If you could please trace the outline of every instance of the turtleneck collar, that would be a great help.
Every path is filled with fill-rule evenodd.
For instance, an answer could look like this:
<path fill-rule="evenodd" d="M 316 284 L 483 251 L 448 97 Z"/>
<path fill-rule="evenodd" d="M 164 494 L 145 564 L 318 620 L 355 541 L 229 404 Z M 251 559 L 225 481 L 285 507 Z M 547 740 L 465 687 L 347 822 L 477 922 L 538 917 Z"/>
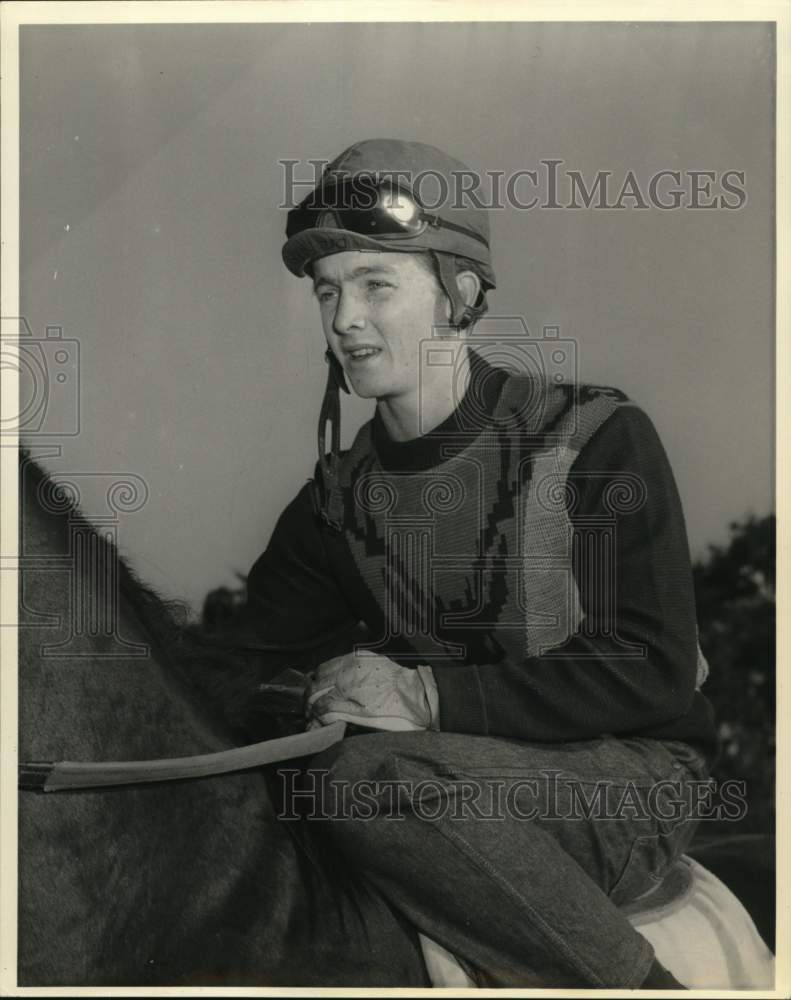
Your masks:
<path fill-rule="evenodd" d="M 457 407 L 442 423 L 425 435 L 406 441 L 395 441 L 389 435 L 377 409 L 372 422 L 372 436 L 374 445 L 382 467 L 389 471 L 422 471 L 438 465 L 449 457 L 450 445 L 456 452 L 472 443 L 490 422 L 508 372 L 492 365 L 470 349 L 470 380 L 466 393 Z"/>

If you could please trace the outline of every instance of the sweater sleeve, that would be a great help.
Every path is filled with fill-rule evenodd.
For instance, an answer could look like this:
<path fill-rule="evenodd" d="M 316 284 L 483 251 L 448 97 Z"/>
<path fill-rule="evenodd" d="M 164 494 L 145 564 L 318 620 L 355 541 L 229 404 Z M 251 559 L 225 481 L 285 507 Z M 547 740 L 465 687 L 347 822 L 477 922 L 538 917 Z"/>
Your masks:
<path fill-rule="evenodd" d="M 550 741 L 584 739 L 606 734 L 647 733 L 688 714 L 696 694 L 697 636 L 690 560 L 681 504 L 666 454 L 647 415 L 632 405 L 618 408 L 584 446 L 571 468 L 570 477 L 578 492 L 578 502 L 570 515 L 575 539 L 572 568 L 584 617 L 580 626 L 563 645 L 536 656 L 509 659 L 495 664 L 455 665 L 446 662 L 431 664 L 438 687 L 442 730 L 489 734 L 528 740 Z M 626 472 L 639 476 L 645 487 L 645 502 L 635 510 L 616 516 L 613 583 L 604 584 L 595 552 L 581 543 L 584 519 L 608 513 L 605 504 L 608 482 Z M 633 644 L 629 655 L 624 643 Z M 635 657 L 634 646 L 643 650 Z"/>
<path fill-rule="evenodd" d="M 246 617 L 249 628 L 259 643 L 291 647 L 298 651 L 330 642 L 339 635 L 354 628 L 358 620 L 339 587 L 328 560 L 323 539 L 315 516 L 311 494 L 311 484 L 307 483 L 280 516 L 265 551 L 256 561 L 248 576 Z"/>

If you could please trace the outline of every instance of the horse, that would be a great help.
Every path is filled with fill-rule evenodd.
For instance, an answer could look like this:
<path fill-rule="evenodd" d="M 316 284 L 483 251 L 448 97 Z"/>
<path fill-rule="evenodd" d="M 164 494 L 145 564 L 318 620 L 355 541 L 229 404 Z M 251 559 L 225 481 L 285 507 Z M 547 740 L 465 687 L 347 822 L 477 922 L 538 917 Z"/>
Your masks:
<path fill-rule="evenodd" d="M 20 795 L 19 844 L 18 983 L 23 986 L 391 986 L 470 985 L 440 946 L 426 940 L 306 824 L 284 821 L 274 771 L 267 768 L 235 774 L 130 787 Z M 20 761 L 123 760 L 204 754 L 232 747 L 246 727 L 254 684 L 281 671 L 289 656 L 273 654 L 253 665 L 226 651 L 206 646 L 183 622 L 178 610 L 142 583 L 120 555 L 105 524 L 92 525 L 79 511 L 75 484 L 54 481 L 25 453 L 20 462 Z M 650 939 L 651 924 L 637 912 L 642 932 Z M 728 851 L 718 855 L 726 872 Z"/>
<path fill-rule="evenodd" d="M 258 770 L 188 781 L 43 794 L 19 793 L 18 984 L 25 986 L 212 986 L 427 986 L 429 981 L 417 934 L 381 896 L 311 838 L 295 836 L 290 823 L 278 819 L 276 798 L 266 774 Z M 122 760 L 191 755 L 223 750 L 234 742 L 227 727 L 207 709 L 184 673 L 182 633 L 174 609 L 143 585 L 117 551 L 107 531 L 96 530 L 80 514 L 66 485 L 59 487 L 26 455 L 20 465 L 20 515 L 19 728 L 21 761 Z M 86 606 L 92 602 L 116 602 L 111 628 L 84 628 L 84 621 L 108 622 Z"/>

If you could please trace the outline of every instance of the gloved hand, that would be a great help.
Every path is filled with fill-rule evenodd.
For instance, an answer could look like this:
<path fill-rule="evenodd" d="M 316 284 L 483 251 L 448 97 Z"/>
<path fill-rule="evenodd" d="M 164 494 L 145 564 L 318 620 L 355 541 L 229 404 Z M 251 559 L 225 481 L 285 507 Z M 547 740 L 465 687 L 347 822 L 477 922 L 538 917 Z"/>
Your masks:
<path fill-rule="evenodd" d="M 436 684 L 429 666 L 420 666 L 413 669 L 402 667 L 387 657 L 362 651 L 336 657 L 320 665 L 311 676 L 306 695 L 305 709 L 309 729 L 341 720 L 366 727 L 389 730 L 415 730 L 438 729 L 439 704 Z"/>

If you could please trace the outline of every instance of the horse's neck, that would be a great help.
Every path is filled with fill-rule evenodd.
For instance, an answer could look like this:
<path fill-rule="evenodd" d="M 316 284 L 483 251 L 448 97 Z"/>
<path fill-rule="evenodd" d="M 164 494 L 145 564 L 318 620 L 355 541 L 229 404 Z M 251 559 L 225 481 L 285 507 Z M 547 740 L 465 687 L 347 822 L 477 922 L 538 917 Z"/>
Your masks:
<path fill-rule="evenodd" d="M 310 985 L 330 980 L 343 985 L 424 985 L 424 968 L 413 938 L 377 895 L 351 881 L 338 861 L 311 851 L 310 861 L 296 850 L 287 823 L 278 822 L 264 775 L 252 771 L 201 780 L 47 795 L 25 792 L 20 796 L 20 891 L 18 972 L 21 985 L 267 984 Z M 157 601 L 127 574 L 116 595 L 108 552 L 74 538 L 81 530 L 69 513 L 44 515 L 27 492 L 21 567 L 20 692 L 21 759 L 135 759 L 189 754 L 219 748 L 217 729 L 201 716 L 157 642 Z M 118 605 L 116 617 L 84 604 L 103 595 Z M 386 955 L 392 967 L 384 977 L 373 956 Z M 135 656 L 126 642 L 149 645 L 147 656 Z"/>
<path fill-rule="evenodd" d="M 223 892 L 263 869 L 269 848 L 277 846 L 284 877 L 296 875 L 296 859 L 285 832 L 278 827 L 262 776 L 252 773 L 199 781 L 49 796 L 24 793 L 20 801 L 20 974 L 24 981 L 78 983 L 145 981 L 160 974 L 170 983 L 178 970 L 220 968 L 227 945 L 206 929 L 227 913 Z M 20 759 L 25 760 L 124 760 L 186 755 L 215 750 L 227 744 L 193 703 L 164 656 L 162 640 L 172 625 L 163 606 L 121 565 L 114 547 L 103 545 L 73 511 L 42 511 L 37 490 L 27 489 L 24 494 L 20 584 Z M 279 886 L 268 895 L 258 893 L 242 913 L 259 939 L 283 929 L 273 917 L 275 906 L 289 919 L 293 890 Z M 243 830 L 259 830 L 259 837 L 227 835 L 228 812 Z M 226 889 L 216 892 L 219 878 Z"/>
<path fill-rule="evenodd" d="M 195 703 L 164 652 L 159 637 L 172 623 L 154 595 L 138 584 L 120 560 L 115 547 L 100 539 L 74 511 L 42 510 L 29 470 L 25 470 L 23 497 L 23 524 L 20 549 L 20 729 L 22 758 L 30 760 L 131 759 L 186 755 L 219 749 L 229 744 L 215 722 Z"/>

